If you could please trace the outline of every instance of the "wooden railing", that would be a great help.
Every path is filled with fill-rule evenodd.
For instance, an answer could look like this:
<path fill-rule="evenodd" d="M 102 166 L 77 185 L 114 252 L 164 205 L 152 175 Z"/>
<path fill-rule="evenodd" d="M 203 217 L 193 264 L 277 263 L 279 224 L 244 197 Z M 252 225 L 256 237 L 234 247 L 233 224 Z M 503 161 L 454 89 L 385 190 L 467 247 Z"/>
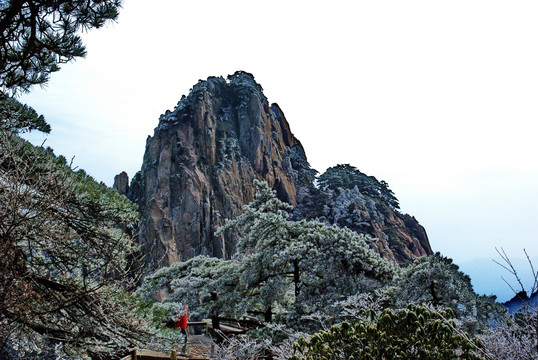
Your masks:
<path fill-rule="evenodd" d="M 153 351 L 148 350 L 144 350 L 134 349 L 129 356 L 123 358 L 122 360 L 210 360 L 209 358 L 201 357 L 191 356 L 184 354 L 178 354 L 174 349 L 169 353 L 164 353 Z"/>
<path fill-rule="evenodd" d="M 230 318 L 219 317 L 217 322 L 218 328 L 214 329 L 212 323 L 207 321 L 189 322 L 186 324 L 190 327 L 199 326 L 205 327 L 204 332 L 208 335 L 217 343 L 225 336 L 243 333 L 248 329 L 260 326 L 260 323 L 252 319 L 244 319 L 238 320 Z M 192 351 L 188 351 L 188 354 L 178 353 L 177 350 L 172 350 L 168 353 L 153 351 L 149 350 L 133 349 L 130 354 L 120 360 L 206 360 L 210 360 L 210 358 L 192 354 Z M 204 341 L 212 342 L 209 337 L 200 335 L 189 335 L 187 348 L 196 347 L 196 343 L 191 343 L 192 340 L 197 341 L 202 340 L 201 337 L 208 338 Z M 204 355 L 213 352 L 213 343 L 209 352 L 203 351 Z M 204 349 L 210 346 L 207 344 L 200 346 Z M 194 352 L 200 354 L 200 352 Z"/>

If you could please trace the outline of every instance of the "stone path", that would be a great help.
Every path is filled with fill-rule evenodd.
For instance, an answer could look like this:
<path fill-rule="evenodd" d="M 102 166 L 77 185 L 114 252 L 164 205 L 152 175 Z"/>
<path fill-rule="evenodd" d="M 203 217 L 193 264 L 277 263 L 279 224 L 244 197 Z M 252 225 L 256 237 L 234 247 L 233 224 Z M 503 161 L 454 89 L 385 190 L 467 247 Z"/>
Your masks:
<path fill-rule="evenodd" d="M 212 348 L 214 344 L 212 340 L 209 336 L 205 335 L 189 335 L 187 343 L 187 356 L 194 358 L 205 358 L 209 359 L 212 355 Z"/>

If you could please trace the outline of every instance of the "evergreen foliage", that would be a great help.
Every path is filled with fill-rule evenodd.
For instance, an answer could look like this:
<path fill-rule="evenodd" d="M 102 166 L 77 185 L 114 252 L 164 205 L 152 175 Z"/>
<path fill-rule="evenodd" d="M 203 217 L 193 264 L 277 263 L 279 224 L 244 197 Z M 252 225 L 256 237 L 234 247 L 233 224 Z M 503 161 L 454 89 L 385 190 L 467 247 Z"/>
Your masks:
<path fill-rule="evenodd" d="M 0 95 L 0 131 L 5 132 L 15 132 L 20 133 L 29 132 L 33 130 L 37 130 L 45 133 L 49 133 L 51 129 L 42 115 L 38 115 L 36 111 L 27 105 L 22 104 L 15 99 L 6 96 Z"/>
<path fill-rule="evenodd" d="M 375 286 L 366 280 L 381 282 L 389 281 L 394 275 L 394 266 L 371 249 L 369 245 L 373 240 L 348 229 L 335 226 L 328 226 L 316 221 L 288 221 L 290 205 L 279 200 L 265 182 L 254 181 L 258 191 L 255 200 L 245 207 L 244 213 L 227 223 L 220 232 L 235 226 L 242 233 L 237 246 L 237 256 L 245 267 L 245 275 L 243 279 L 248 289 L 256 289 L 263 295 L 265 310 L 275 302 L 284 304 L 284 298 L 276 299 L 277 294 L 288 294 L 292 288 L 293 294 L 292 301 L 296 311 L 310 313 L 367 286 Z"/>
<path fill-rule="evenodd" d="M 255 200 L 245 207 L 245 212 L 219 230 L 219 234 L 233 227 L 237 228 L 241 233 L 235 257 L 228 261 L 201 256 L 160 270 L 146 279 L 142 292 L 146 297 L 163 288 L 168 288 L 171 295 L 165 302 L 200 304 L 197 311 L 204 314 L 215 314 L 227 310 L 227 314 L 241 315 L 250 312 L 265 314 L 265 321 L 272 321 L 272 315 L 277 313 L 279 321 L 289 322 L 293 319 L 302 323 L 304 318 L 319 311 L 327 313 L 332 303 L 357 292 L 376 288 L 391 280 L 395 273 L 395 265 L 382 258 L 370 248 L 371 239 L 353 232 L 348 229 L 325 225 L 315 221 L 288 221 L 290 205 L 279 200 L 266 183 L 256 181 L 257 193 Z"/>
<path fill-rule="evenodd" d="M 469 340 L 465 335 L 455 331 L 455 324 L 451 319 L 455 315 L 449 310 L 431 310 L 423 306 L 410 306 L 405 309 L 395 311 L 388 309 L 378 315 L 372 311 L 367 314 L 363 321 L 351 323 L 345 322 L 335 325 L 328 329 L 314 334 L 310 341 L 300 340 L 295 346 L 298 353 L 291 357 L 290 360 L 309 359 L 329 360 L 336 359 L 395 359 L 438 360 L 461 359 L 478 360 L 483 358 L 480 354 L 482 346 L 478 340 Z"/>
<path fill-rule="evenodd" d="M 258 191 L 255 200 L 245 207 L 245 211 L 220 229 L 218 235 L 234 227 L 240 232 L 235 256 L 230 260 L 199 257 L 160 270 L 146 279 L 143 291 L 146 297 L 165 287 L 171 296 L 163 303 L 171 309 L 170 317 L 185 303 L 190 304 L 198 315 L 216 318 L 220 315 L 235 316 L 246 314 L 262 314 L 265 321 L 277 324 L 249 332 L 247 336 L 220 345 L 219 352 L 223 359 L 252 358 L 271 353 L 279 358 L 306 359 L 345 359 L 350 358 L 373 359 L 493 359 L 492 354 L 500 354 L 507 360 L 508 348 L 527 347 L 516 352 L 525 358 L 535 350 L 526 346 L 532 342 L 532 330 L 520 324 L 507 326 L 502 306 L 494 302 L 494 297 L 478 296 L 473 290 L 469 279 L 451 260 L 438 254 L 419 258 L 403 270 L 383 259 L 371 249 L 374 240 L 344 228 L 326 225 L 316 221 L 291 221 L 289 217 L 290 205 L 279 200 L 265 182 L 255 182 Z M 291 343 L 302 337 L 292 354 Z M 299 334 L 297 330 L 310 333 L 319 332 L 312 335 Z M 486 348 L 474 336 L 483 340 Z M 491 327 L 492 322 L 503 326 Z"/>
<path fill-rule="evenodd" d="M 299 187 L 297 191 L 297 207 L 293 210 L 292 219 L 296 220 L 307 219 L 315 219 L 325 223 L 346 227 L 355 232 L 379 238 L 380 242 L 375 248 L 387 257 L 395 259 L 401 264 L 410 264 L 416 256 L 417 250 L 422 254 L 431 254 L 431 250 L 425 230 L 413 217 L 400 213 L 398 201 L 386 182 L 378 181 L 375 177 L 364 174 L 352 166 L 345 164 L 330 168 L 318 178 L 314 184 Z M 412 248 L 418 244 L 417 249 Z"/>
<path fill-rule="evenodd" d="M 495 296 L 479 296 L 473 290 L 470 278 L 459 270 L 458 266 L 449 258 L 442 256 L 439 252 L 431 256 L 424 256 L 417 259 L 409 266 L 402 270 L 402 274 L 395 283 L 392 295 L 397 306 L 405 306 L 409 304 L 424 304 L 439 308 L 450 308 L 468 332 L 475 333 L 489 325 L 489 321 L 502 315 L 505 311 L 504 307 L 495 302 Z"/>
<path fill-rule="evenodd" d="M 177 262 L 168 267 L 162 268 L 146 278 L 143 285 L 137 291 L 145 298 L 150 300 L 157 290 L 164 289 L 169 293 L 164 305 L 168 308 L 167 319 L 177 315 L 184 304 L 191 305 L 194 315 L 201 317 L 224 315 L 231 316 L 244 314 L 244 298 L 240 289 L 240 277 L 243 270 L 241 263 L 203 256 L 198 256 L 183 262 Z"/>
<path fill-rule="evenodd" d="M 87 30 L 103 26 L 106 22 L 117 18 L 121 0 L 7 0 L 0 2 L 0 65 L 0 93 L 10 95 L 29 90 L 31 86 L 45 83 L 51 73 L 59 70 L 59 64 L 65 63 L 78 57 L 85 56 L 86 52 L 78 34 L 79 30 Z"/>
<path fill-rule="evenodd" d="M 375 177 L 366 175 L 354 167 L 348 164 L 340 164 L 330 168 L 318 178 L 318 184 L 322 190 L 330 189 L 336 191 L 340 189 L 353 189 L 356 185 L 360 192 L 371 197 L 380 199 L 388 204 L 393 209 L 399 209 L 399 203 L 393 192 L 389 188 L 388 184 L 384 181 L 378 181 Z"/>

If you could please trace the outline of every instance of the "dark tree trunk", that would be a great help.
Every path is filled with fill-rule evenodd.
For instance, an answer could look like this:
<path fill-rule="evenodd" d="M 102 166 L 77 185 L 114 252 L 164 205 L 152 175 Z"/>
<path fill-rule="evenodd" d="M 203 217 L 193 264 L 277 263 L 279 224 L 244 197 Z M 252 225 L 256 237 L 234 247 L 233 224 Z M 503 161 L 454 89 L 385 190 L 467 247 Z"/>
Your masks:
<path fill-rule="evenodd" d="M 264 313 L 264 321 L 267 323 L 271 323 L 272 321 L 272 308 L 273 307 L 269 306 Z"/>
<path fill-rule="evenodd" d="M 432 297 L 433 305 L 435 306 L 439 306 L 440 304 L 440 299 L 437 295 L 435 291 L 435 285 L 432 281 L 429 287 L 429 290 L 430 294 Z"/>
<path fill-rule="evenodd" d="M 299 290 L 300 280 L 299 265 L 299 261 L 297 260 L 293 260 L 293 277 L 295 293 L 296 298 L 299 294 L 300 288 Z"/>

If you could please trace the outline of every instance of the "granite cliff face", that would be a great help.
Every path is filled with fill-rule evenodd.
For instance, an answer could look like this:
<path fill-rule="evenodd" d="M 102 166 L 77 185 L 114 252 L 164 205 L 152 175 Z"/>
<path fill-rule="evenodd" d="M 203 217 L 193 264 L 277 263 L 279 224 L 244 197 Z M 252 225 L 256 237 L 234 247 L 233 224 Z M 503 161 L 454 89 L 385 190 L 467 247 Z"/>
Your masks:
<path fill-rule="evenodd" d="M 200 254 L 228 258 L 234 253 L 233 233 L 220 238 L 214 235 L 215 230 L 224 223 L 225 219 L 233 217 L 242 211 L 243 206 L 253 200 L 255 193 L 253 179 L 265 180 L 276 191 L 279 198 L 297 207 L 293 217 L 317 217 L 324 221 L 341 224 L 342 216 L 331 215 L 331 204 L 340 203 L 345 191 L 328 193 L 313 186 L 316 172 L 309 167 L 302 145 L 293 135 L 283 113 L 277 104 L 269 104 L 260 85 L 256 83 L 252 75 L 244 72 L 237 72 L 226 79 L 211 77 L 195 85 L 187 97 L 183 96 L 174 110 L 161 115 L 153 136 L 147 139 L 142 168 L 133 178 L 130 186 L 126 186 L 126 173 L 116 176 L 114 187 L 139 205 L 141 214 L 139 241 L 149 263 L 154 268 L 185 260 Z M 417 256 L 431 253 L 425 230 L 413 219 L 393 211 L 379 220 L 360 202 L 346 205 L 353 215 L 360 212 L 361 216 L 354 230 L 380 237 L 379 250 L 389 258 L 405 262 Z M 316 191 L 323 192 L 325 214 L 317 214 L 316 205 L 308 205 L 316 196 Z M 392 246 L 389 231 L 397 234 L 398 247 Z M 364 224 L 370 218 L 368 227 Z"/>
<path fill-rule="evenodd" d="M 133 177 L 128 197 L 139 204 L 141 213 L 140 241 L 154 266 L 161 266 L 202 254 L 226 258 L 230 257 L 234 249 L 234 239 L 214 236 L 216 228 L 241 211 L 242 206 L 253 200 L 255 194 L 253 179 L 264 180 L 277 191 L 280 198 L 295 205 L 298 175 L 303 169 L 293 167 L 292 158 L 298 157 L 307 165 L 302 145 L 293 135 L 282 112 L 276 104 L 269 105 L 260 87 L 249 73 L 238 72 L 227 79 L 212 77 L 195 85 L 188 97 L 183 97 L 174 110 L 161 116 L 153 137 L 148 137 L 141 171 Z"/>

